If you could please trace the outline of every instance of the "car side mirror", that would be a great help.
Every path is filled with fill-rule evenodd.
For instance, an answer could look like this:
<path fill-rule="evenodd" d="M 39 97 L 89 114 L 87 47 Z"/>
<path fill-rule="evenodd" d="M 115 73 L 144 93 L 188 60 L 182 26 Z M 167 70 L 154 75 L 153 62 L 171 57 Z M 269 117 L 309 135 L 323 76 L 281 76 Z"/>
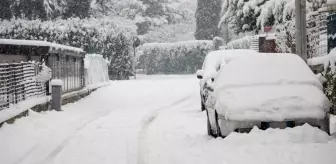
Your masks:
<path fill-rule="evenodd" d="M 204 71 L 202 70 L 198 70 L 196 73 L 197 78 L 199 79 L 203 79 L 203 77 Z"/>

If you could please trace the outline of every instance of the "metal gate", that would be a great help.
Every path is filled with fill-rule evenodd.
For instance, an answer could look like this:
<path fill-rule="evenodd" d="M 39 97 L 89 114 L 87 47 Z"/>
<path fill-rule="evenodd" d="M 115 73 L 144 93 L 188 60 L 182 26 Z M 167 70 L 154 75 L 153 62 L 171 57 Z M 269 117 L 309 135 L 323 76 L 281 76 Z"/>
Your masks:
<path fill-rule="evenodd" d="M 327 22 L 328 28 L 328 52 L 329 54 L 330 50 L 336 47 L 336 13 L 332 13 L 334 14 L 331 14 L 327 17 L 328 23 Z"/>

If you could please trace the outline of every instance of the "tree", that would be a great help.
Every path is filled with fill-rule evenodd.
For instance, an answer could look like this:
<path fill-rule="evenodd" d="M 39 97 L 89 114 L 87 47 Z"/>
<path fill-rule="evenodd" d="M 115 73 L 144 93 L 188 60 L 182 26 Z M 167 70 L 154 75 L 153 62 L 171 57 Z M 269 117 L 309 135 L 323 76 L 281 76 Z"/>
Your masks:
<path fill-rule="evenodd" d="M 292 19 L 289 15 L 284 21 L 283 23 L 278 25 L 276 28 L 276 40 L 277 50 L 278 52 L 287 53 L 296 53 L 296 49 L 295 30 L 295 19 Z"/>
<path fill-rule="evenodd" d="M 23 18 L 31 20 L 35 19 L 39 19 L 46 20 L 47 18 L 47 13 L 44 6 L 44 0 L 12 0 L 12 4 L 11 8 L 13 15 L 14 16 L 18 18 Z"/>
<path fill-rule="evenodd" d="M 40 19 L 44 20 L 51 19 L 58 17 L 63 14 L 63 10 L 65 5 L 66 5 L 66 0 L 1 0 L 0 3 L 0 19 L 4 19 L 8 20 L 14 17 L 17 18 L 30 19 L 28 20 Z"/>
<path fill-rule="evenodd" d="M 191 11 L 181 6 L 186 4 L 180 2 L 180 0 L 103 0 L 93 0 L 91 4 L 91 13 L 97 17 L 102 15 L 113 16 L 120 16 L 134 21 L 138 28 L 138 34 L 141 35 L 145 34 L 149 31 L 166 24 L 173 24 L 183 22 L 191 18 Z"/>
<path fill-rule="evenodd" d="M 219 24 L 221 28 L 225 28 L 226 27 L 220 25 L 226 24 L 230 27 L 230 31 L 234 31 L 232 32 L 237 35 L 244 32 L 249 31 L 255 31 L 259 29 L 257 25 L 257 19 L 260 15 L 260 14 L 263 9 L 264 5 L 268 0 L 224 0 L 227 2 L 223 4 L 222 15 L 221 20 Z"/>
<path fill-rule="evenodd" d="M 196 14 L 195 13 L 196 21 L 196 27 L 195 38 L 198 40 L 212 40 L 216 35 L 217 37 L 219 33 L 218 24 L 220 20 L 221 2 L 221 0 L 198 0 Z"/>
<path fill-rule="evenodd" d="M 130 46 L 128 42 L 126 36 L 125 36 L 121 33 L 116 37 L 118 38 L 114 39 L 115 48 L 112 55 L 110 58 L 111 63 L 109 67 L 109 74 L 111 77 L 111 79 L 121 80 L 128 79 L 131 74 L 132 76 L 132 55 L 130 51 Z"/>
<path fill-rule="evenodd" d="M 162 43 L 167 42 L 174 42 L 190 40 L 194 40 L 194 37 L 193 32 L 190 31 L 195 29 L 195 23 L 191 21 L 189 22 L 180 23 L 174 24 L 168 24 L 164 25 L 161 27 L 157 27 L 152 30 L 148 31 L 149 32 L 142 36 L 142 41 L 146 43 L 153 42 L 158 42 Z"/>
<path fill-rule="evenodd" d="M 89 17 L 90 9 L 90 0 L 69 0 L 67 6 L 64 16 L 65 18 L 74 17 L 84 18 Z"/>
<path fill-rule="evenodd" d="M 12 17 L 11 4 L 11 0 L 1 0 L 0 3 L 0 20 L 5 19 L 11 19 Z"/>

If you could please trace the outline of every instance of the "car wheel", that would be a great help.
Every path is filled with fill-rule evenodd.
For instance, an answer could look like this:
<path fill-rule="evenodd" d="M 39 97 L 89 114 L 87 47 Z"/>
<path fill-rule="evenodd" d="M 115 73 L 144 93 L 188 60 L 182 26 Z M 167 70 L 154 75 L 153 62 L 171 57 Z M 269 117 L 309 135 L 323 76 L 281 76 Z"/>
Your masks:
<path fill-rule="evenodd" d="M 216 133 L 217 137 L 222 137 L 220 126 L 219 122 L 221 121 L 219 120 L 217 112 L 215 113 L 216 125 Z"/>
<path fill-rule="evenodd" d="M 326 116 L 323 122 L 323 125 L 319 128 L 324 131 L 329 135 L 330 135 L 330 121 L 328 116 Z"/>
<path fill-rule="evenodd" d="M 204 111 L 205 110 L 205 106 L 203 102 L 201 100 L 201 110 Z"/>
<path fill-rule="evenodd" d="M 210 122 L 208 113 L 206 110 L 207 118 L 207 132 L 209 136 L 215 137 L 217 136 L 213 133 Z"/>

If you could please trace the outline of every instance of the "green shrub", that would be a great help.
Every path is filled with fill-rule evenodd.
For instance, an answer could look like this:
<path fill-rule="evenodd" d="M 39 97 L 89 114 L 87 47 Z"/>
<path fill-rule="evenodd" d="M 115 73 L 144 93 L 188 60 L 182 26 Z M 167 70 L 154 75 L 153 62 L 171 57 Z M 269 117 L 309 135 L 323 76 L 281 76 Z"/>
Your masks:
<path fill-rule="evenodd" d="M 328 67 L 327 71 L 322 73 L 324 78 L 326 78 L 326 83 L 324 85 L 324 92 L 325 94 L 328 98 L 330 102 L 330 110 L 331 114 L 336 114 L 336 72 L 332 71 L 331 71 L 330 67 Z"/>

